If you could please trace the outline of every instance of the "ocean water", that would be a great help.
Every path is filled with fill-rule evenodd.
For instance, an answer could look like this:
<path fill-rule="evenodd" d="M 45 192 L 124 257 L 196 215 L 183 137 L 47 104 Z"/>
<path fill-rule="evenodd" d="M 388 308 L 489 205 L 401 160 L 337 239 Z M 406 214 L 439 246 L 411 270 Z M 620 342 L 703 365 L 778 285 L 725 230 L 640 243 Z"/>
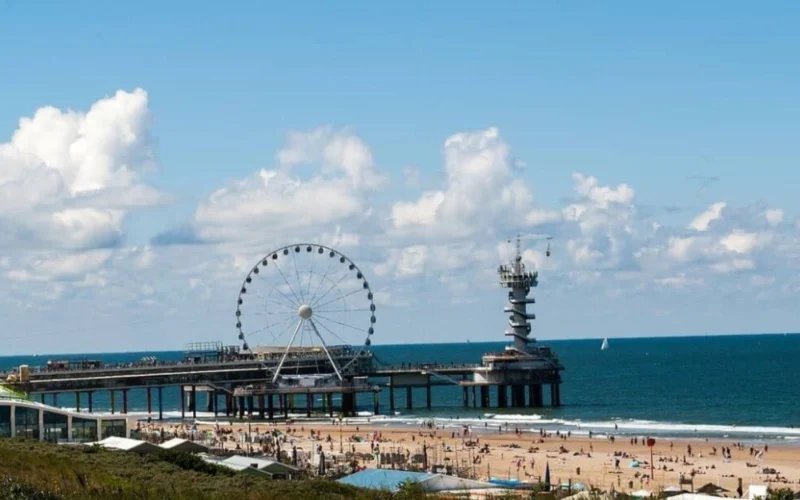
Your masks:
<path fill-rule="evenodd" d="M 600 351 L 601 340 L 569 340 L 542 342 L 556 349 L 566 369 L 563 373 L 562 407 L 557 409 L 463 409 L 461 390 L 457 387 L 440 386 L 433 389 L 433 409 L 405 409 L 405 391 L 396 391 L 395 415 L 388 415 L 388 389 L 381 392 L 382 416 L 371 416 L 371 395 L 358 401 L 363 420 L 390 425 L 417 425 L 426 419 L 453 426 L 465 424 L 492 426 L 505 423 L 525 429 L 559 429 L 576 433 L 605 433 L 702 438 L 707 437 L 725 437 L 747 441 L 780 441 L 800 444 L 800 335 L 766 335 L 609 339 L 610 349 Z M 462 344 L 373 345 L 378 361 L 385 364 L 436 362 L 443 363 L 477 362 L 483 353 L 502 349 L 504 343 L 466 343 Z M 24 364 L 43 364 L 47 359 L 86 358 L 115 362 L 135 361 L 148 354 L 164 360 L 182 359 L 182 352 L 147 352 L 80 355 L 53 355 L 0 357 L 0 370 Z M 144 391 L 132 390 L 129 395 L 129 411 L 144 411 L 146 407 Z M 180 408 L 178 388 L 163 391 L 165 407 L 172 410 Z M 108 408 L 107 393 L 97 392 L 94 400 L 95 410 Z M 74 395 L 60 395 L 59 406 L 75 408 Z M 414 389 L 415 406 L 425 406 L 424 389 Z"/>

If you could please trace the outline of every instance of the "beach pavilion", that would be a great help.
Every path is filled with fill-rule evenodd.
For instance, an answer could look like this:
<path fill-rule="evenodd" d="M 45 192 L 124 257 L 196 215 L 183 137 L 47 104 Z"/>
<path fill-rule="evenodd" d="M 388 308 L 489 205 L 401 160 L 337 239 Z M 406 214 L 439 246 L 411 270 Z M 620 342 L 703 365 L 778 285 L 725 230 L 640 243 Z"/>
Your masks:
<path fill-rule="evenodd" d="M 69 442 L 84 443 L 98 441 L 108 437 L 128 437 L 130 433 L 128 422 L 125 418 L 118 415 L 101 415 L 75 412 L 32 401 L 22 395 L 9 390 L 0 385 L 0 437 L 24 437 L 28 439 L 53 442 Z"/>

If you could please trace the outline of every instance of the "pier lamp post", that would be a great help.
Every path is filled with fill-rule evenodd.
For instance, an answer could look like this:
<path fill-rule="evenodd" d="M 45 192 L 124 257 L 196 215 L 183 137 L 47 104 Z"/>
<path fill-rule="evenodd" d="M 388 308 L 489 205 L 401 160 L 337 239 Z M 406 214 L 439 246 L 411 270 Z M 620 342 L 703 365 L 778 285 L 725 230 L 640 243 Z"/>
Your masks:
<path fill-rule="evenodd" d="M 653 448 L 656 442 L 657 441 L 653 438 L 648 438 L 646 442 L 647 445 L 650 449 L 650 466 L 651 470 L 650 479 L 650 483 L 653 484 L 654 479 L 654 475 L 653 452 Z"/>
<path fill-rule="evenodd" d="M 253 454 L 252 449 L 252 427 L 251 422 L 252 418 L 252 414 L 247 416 L 248 430 L 247 436 L 248 446 L 248 455 L 252 455 Z"/>

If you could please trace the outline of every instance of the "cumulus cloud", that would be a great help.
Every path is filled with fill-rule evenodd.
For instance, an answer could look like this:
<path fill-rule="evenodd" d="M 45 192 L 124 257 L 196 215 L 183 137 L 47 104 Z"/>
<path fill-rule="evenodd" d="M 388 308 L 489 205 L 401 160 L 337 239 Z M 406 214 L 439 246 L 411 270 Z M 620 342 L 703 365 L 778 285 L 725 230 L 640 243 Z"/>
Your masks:
<path fill-rule="evenodd" d="M 140 88 L 130 92 L 122 91 L 97 101 L 85 112 L 59 109 L 49 106 L 38 109 L 32 116 L 21 119 L 9 142 L 0 145 L 0 246 L 43 245 L 76 249 L 115 245 L 121 240 L 123 233 L 122 221 L 131 208 L 154 205 L 163 202 L 162 195 L 155 190 L 139 183 L 143 174 L 154 169 L 156 164 L 151 133 L 147 93 Z"/>
<path fill-rule="evenodd" d="M 265 168 L 246 178 L 235 181 L 215 191 L 198 206 L 191 231 L 182 230 L 187 239 L 197 239 L 208 242 L 243 241 L 257 241 L 292 230 L 303 231 L 317 238 L 324 232 L 324 238 L 342 242 L 353 242 L 355 237 L 343 234 L 341 224 L 348 221 L 368 219 L 372 212 L 368 195 L 381 187 L 384 177 L 377 171 L 371 150 L 361 138 L 346 130 L 336 131 L 328 126 L 305 132 L 293 132 L 289 134 L 286 146 L 275 155 L 279 167 L 272 169 Z M 295 167 L 311 163 L 312 173 L 306 177 L 294 172 Z M 331 235 L 325 228 L 340 224 L 339 236 Z"/>
<path fill-rule="evenodd" d="M 391 210 L 392 227 L 398 234 L 440 238 L 463 238 L 478 234 L 493 234 L 502 236 L 504 231 L 539 222 L 540 214 L 528 215 L 533 209 L 533 196 L 528 186 L 512 175 L 513 164 L 509 145 L 501 138 L 498 128 L 489 128 L 481 131 L 457 133 L 447 138 L 443 146 L 445 185 L 440 189 L 423 192 L 416 201 L 400 201 L 393 204 Z"/>

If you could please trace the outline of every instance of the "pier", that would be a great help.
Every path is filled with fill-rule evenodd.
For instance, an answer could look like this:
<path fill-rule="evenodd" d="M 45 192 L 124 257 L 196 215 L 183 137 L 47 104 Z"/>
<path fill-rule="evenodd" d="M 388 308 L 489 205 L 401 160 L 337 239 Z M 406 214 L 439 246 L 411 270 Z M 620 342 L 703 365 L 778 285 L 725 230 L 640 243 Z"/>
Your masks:
<path fill-rule="evenodd" d="M 135 363 L 108 366 L 98 361 L 50 361 L 42 367 L 22 366 L 4 374 L 5 386 L 16 392 L 38 396 L 42 402 L 56 406 L 70 396 L 78 410 L 96 411 L 94 396 L 98 391 L 108 391 L 110 413 L 129 413 L 129 390 L 145 390 L 148 415 L 164 418 L 164 388 L 179 387 L 181 416 L 197 418 L 199 396 L 205 395 L 206 411 L 219 415 L 267 419 L 287 418 L 299 408 L 309 417 L 315 414 L 350 416 L 357 415 L 357 394 L 372 394 L 372 414 L 393 413 L 399 409 L 433 408 L 433 390 L 443 386 L 459 386 L 463 408 L 542 408 L 546 403 L 553 407 L 561 406 L 561 372 L 564 368 L 553 351 L 530 337 L 532 315 L 526 307 L 536 302 L 529 294 L 538 284 L 538 272 L 527 271 L 523 263 L 518 236 L 516 256 L 512 262 L 498 268 L 500 285 L 508 289 L 509 328 L 504 333 L 513 340 L 502 352 L 487 353 L 475 364 L 426 364 L 383 366 L 377 362 L 370 347 L 375 323 L 375 308 L 369 286 L 361 271 L 345 256 L 327 247 L 303 244 L 282 248 L 266 256 L 248 273 L 239 295 L 236 317 L 242 346 L 211 342 L 188 344 L 181 362 L 165 362 L 149 357 Z M 287 345 L 250 348 L 247 343 L 244 311 L 247 288 L 264 279 L 268 263 L 275 267 L 280 256 L 303 254 L 303 250 L 312 257 L 329 258 L 329 268 L 337 263 L 357 276 L 358 290 L 363 289 L 368 301 L 369 325 L 364 346 L 328 345 L 321 332 L 332 330 L 325 323 L 323 296 L 315 302 L 309 280 L 308 293 L 292 318 L 298 322 Z M 298 334 L 320 339 L 320 345 L 313 347 L 294 345 Z M 378 394 L 388 390 L 389 408 L 380 409 Z M 425 389 L 424 402 L 414 400 L 414 389 Z M 334 409 L 334 394 L 341 404 Z M 299 288 L 301 297 L 305 280 L 301 280 Z"/>

